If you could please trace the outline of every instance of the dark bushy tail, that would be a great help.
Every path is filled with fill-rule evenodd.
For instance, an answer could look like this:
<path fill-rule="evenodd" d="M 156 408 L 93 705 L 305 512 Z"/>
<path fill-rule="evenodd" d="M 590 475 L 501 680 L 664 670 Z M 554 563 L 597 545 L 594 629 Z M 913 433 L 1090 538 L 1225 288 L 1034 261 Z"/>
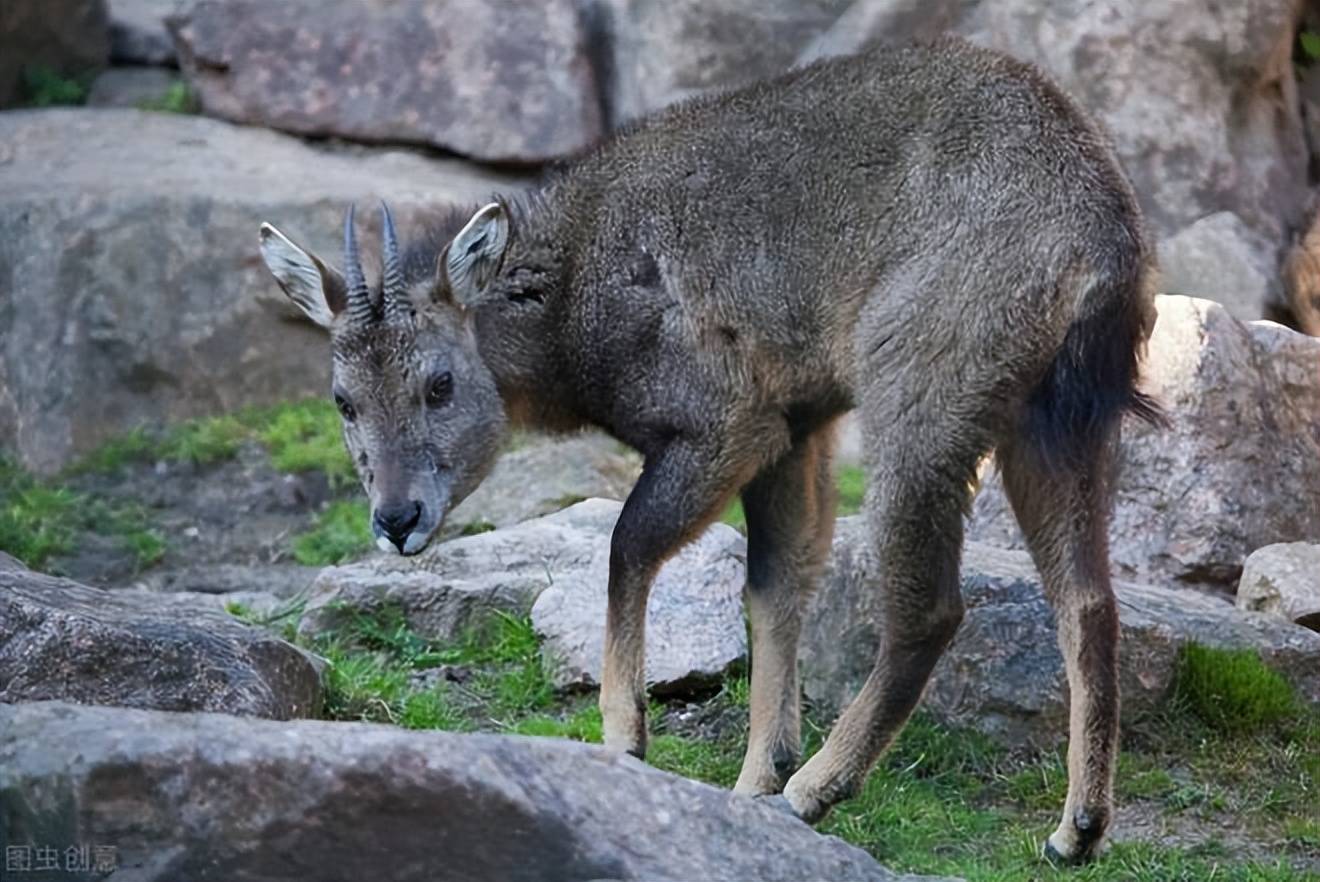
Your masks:
<path fill-rule="evenodd" d="M 1120 274 L 1121 283 L 1099 282 L 1083 295 L 1082 316 L 1071 325 L 1058 354 L 1028 401 L 1024 438 L 1048 467 L 1073 468 L 1090 462 L 1126 412 L 1156 426 L 1167 423 L 1159 404 L 1137 388 L 1140 356 L 1149 333 L 1152 311 L 1147 287 L 1151 271 L 1145 265 L 1135 272 Z"/>

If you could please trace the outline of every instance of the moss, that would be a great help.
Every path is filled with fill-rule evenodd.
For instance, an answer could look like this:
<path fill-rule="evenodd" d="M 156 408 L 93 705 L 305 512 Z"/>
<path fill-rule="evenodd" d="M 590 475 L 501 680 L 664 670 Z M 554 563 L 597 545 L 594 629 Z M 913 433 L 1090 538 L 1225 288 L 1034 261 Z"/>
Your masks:
<path fill-rule="evenodd" d="M 22 74 L 24 98 L 27 104 L 34 107 L 73 106 L 85 104 L 90 90 L 91 74 L 72 76 L 66 76 L 47 66 L 36 65 L 25 68 Z"/>
<path fill-rule="evenodd" d="M 334 502 L 318 515 L 312 529 L 294 538 L 291 550 L 296 561 L 307 566 L 321 566 L 341 564 L 367 553 L 373 546 L 373 537 L 369 526 L 370 518 L 369 506 L 364 500 Z"/>
<path fill-rule="evenodd" d="M 139 109 L 148 111 L 181 114 L 194 114 L 199 112 L 200 104 L 186 82 L 179 81 L 172 84 L 164 94 L 155 99 L 141 101 L 137 105 Z"/>
<path fill-rule="evenodd" d="M 1298 702 L 1291 685 L 1280 674 L 1266 666 L 1254 650 L 1222 650 L 1189 643 L 1180 652 L 1175 684 L 1175 700 L 1215 731 L 1226 734 L 1243 735 L 1258 732 L 1292 719 L 1298 711 Z"/>

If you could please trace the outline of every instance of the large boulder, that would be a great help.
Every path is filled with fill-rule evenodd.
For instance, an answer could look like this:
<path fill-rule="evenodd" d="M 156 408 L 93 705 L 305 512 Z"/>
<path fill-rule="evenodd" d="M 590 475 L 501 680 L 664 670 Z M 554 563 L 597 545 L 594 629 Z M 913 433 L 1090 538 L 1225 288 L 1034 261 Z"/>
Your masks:
<path fill-rule="evenodd" d="M 107 64 L 110 46 L 107 9 L 104 0 L 5 0 L 0 5 L 0 108 L 12 106 L 22 98 L 25 71 L 41 70 L 61 76 L 85 79 Z"/>
<path fill-rule="evenodd" d="M 105 858 L 141 882 L 315 879 L 324 882 L 365 879 L 530 882 L 534 880 L 834 880 L 852 882 L 899 882 L 864 852 L 751 799 L 667 774 L 602 748 L 561 740 L 407 731 L 380 725 L 318 722 L 274 723 L 210 714 L 168 714 L 45 703 L 0 708 L 0 814 L 9 821 L 8 846 L 72 848 L 91 843 L 114 844 Z"/>
<path fill-rule="evenodd" d="M 289 0 L 276 4 L 258 0 L 204 0 L 172 21 L 182 65 L 207 114 L 299 133 L 380 142 L 424 143 L 486 161 L 535 163 L 576 153 L 592 143 L 603 133 L 599 99 L 580 16 L 572 0 L 496 0 Z"/>
<path fill-rule="evenodd" d="M 398 611 L 413 630 L 424 637 L 446 641 L 487 622 L 495 611 L 532 616 L 553 681 L 562 688 L 599 683 L 608 576 L 610 536 L 623 504 L 595 498 L 533 521 L 433 545 L 417 556 L 383 555 L 323 571 L 313 586 L 299 630 L 307 637 L 333 630 L 355 612 L 372 613 L 386 606 Z M 746 547 L 742 536 L 726 525 L 716 524 L 667 563 L 657 578 L 650 598 L 647 631 L 647 678 L 654 691 L 676 693 L 711 684 L 747 653 L 741 603 Z"/>
<path fill-rule="evenodd" d="M 1009 744 L 1054 745 L 1068 734 L 1067 684 L 1053 617 L 1028 554 L 969 543 L 962 558 L 962 589 L 967 614 L 951 646 L 936 668 L 923 700 L 928 711 L 949 724 L 979 729 Z M 1182 645 L 1192 641 L 1215 648 L 1257 650 L 1268 666 L 1280 671 L 1310 701 L 1320 701 L 1320 635 L 1271 616 L 1238 611 L 1229 602 L 1188 590 L 1120 582 L 1116 587 L 1121 622 L 1120 685 L 1124 717 L 1131 719 L 1156 710 L 1171 692 Z M 882 619 L 879 568 L 860 517 L 839 519 L 827 574 L 807 610 L 801 650 L 804 691 L 818 708 L 839 711 L 855 694 L 874 664 Z"/>
<path fill-rule="evenodd" d="M 305 244 L 330 256 L 338 255 L 343 212 L 350 201 L 366 206 L 383 197 L 399 210 L 401 227 L 423 204 L 482 201 L 493 191 L 519 185 L 521 179 L 479 170 L 457 161 L 429 160 L 407 152 L 330 152 L 278 134 L 195 117 L 124 110 L 49 110 L 0 114 L 0 292 L 0 446 L 15 448 L 25 466 L 51 472 L 100 442 L 144 421 L 173 420 L 326 392 L 330 365 L 325 337 L 291 310 L 260 260 L 256 231 L 262 220 L 274 222 Z"/>
<path fill-rule="evenodd" d="M 442 529 L 442 536 L 449 537 L 495 527 L 503 527 L 555 512 L 588 498 L 625 499 L 641 472 L 641 456 L 608 436 L 598 433 L 585 433 L 563 438 L 530 437 L 502 455 L 491 472 L 474 492 L 450 513 Z"/>
<path fill-rule="evenodd" d="M 1165 408 L 1172 424 L 1166 430 L 1130 420 L 1125 425 L 1110 536 L 1114 572 L 1125 578 L 1162 583 L 1169 579 L 1232 594 L 1248 553 L 1272 543 L 1313 540 L 1320 535 L 1320 341 L 1269 322 L 1241 323 L 1216 303 L 1184 297 L 1157 297 L 1158 317 L 1143 368 L 1145 389 Z M 969 538 L 1005 547 L 1024 547 L 996 471 L 987 470 L 968 528 Z"/>
<path fill-rule="evenodd" d="M 212 711 L 286 719 L 320 713 L 321 681 L 319 663 L 298 649 L 260 629 L 244 625 L 211 604 L 193 597 L 136 591 L 108 591 L 29 571 L 8 555 L 0 554 L 0 702 L 58 700 L 174 711 Z"/>
<path fill-rule="evenodd" d="M 1270 545 L 1253 552 L 1246 560 L 1236 598 L 1238 608 L 1272 614 L 1320 632 L 1320 545 L 1303 542 Z"/>
<path fill-rule="evenodd" d="M 605 0 L 586 0 L 584 4 L 593 30 L 607 109 L 615 126 L 658 109 L 672 102 L 716 88 L 728 88 L 782 72 L 791 66 L 803 45 L 828 29 L 847 6 L 848 0 Z"/>

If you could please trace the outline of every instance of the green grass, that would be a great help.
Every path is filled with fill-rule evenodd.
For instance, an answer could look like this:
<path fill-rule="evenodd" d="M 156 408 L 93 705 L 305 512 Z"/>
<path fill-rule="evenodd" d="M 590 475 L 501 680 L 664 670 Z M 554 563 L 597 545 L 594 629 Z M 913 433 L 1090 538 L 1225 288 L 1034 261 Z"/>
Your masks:
<path fill-rule="evenodd" d="M 354 481 L 354 470 L 342 440 L 340 419 L 332 403 L 322 399 L 310 399 L 264 408 L 247 409 L 237 413 L 190 420 L 156 432 L 138 428 L 110 441 L 81 459 L 70 470 L 74 472 L 111 472 L 128 463 L 155 460 L 204 465 L 232 459 L 246 443 L 259 443 L 269 452 L 273 467 L 285 472 L 323 471 L 335 487 L 345 487 Z"/>
<path fill-rule="evenodd" d="M 73 106 L 85 104 L 90 88 L 91 75 L 65 76 L 49 67 L 37 65 L 25 68 L 22 73 L 24 99 L 27 104 L 34 107 Z"/>
<path fill-rule="evenodd" d="M 148 514 L 139 506 L 94 499 L 71 490 L 58 481 L 42 481 L 0 456 L 0 548 L 34 569 L 45 569 L 53 558 L 72 552 L 80 531 L 92 531 L 113 538 L 129 553 L 138 570 L 161 559 L 165 550 L 164 540 L 152 527 Z"/>
<path fill-rule="evenodd" d="M 1209 648 L 1190 642 L 1181 650 L 1174 698 L 1214 730 L 1224 733 L 1242 735 L 1258 732 L 1292 719 L 1298 711 L 1298 703 L 1291 686 L 1281 675 L 1264 664 L 1254 650 L 1229 651 Z"/>
<path fill-rule="evenodd" d="M 323 566 L 343 563 L 369 552 L 373 546 L 368 503 L 362 500 L 335 501 L 318 515 L 312 529 L 294 538 L 292 545 L 293 556 L 296 561 L 306 566 Z"/>
<path fill-rule="evenodd" d="M 837 468 L 835 478 L 837 497 L 836 516 L 844 516 L 859 513 L 863 499 L 865 478 L 862 469 L 856 466 L 846 465 Z M 728 506 L 720 517 L 721 521 L 734 527 L 742 532 L 746 532 L 746 517 L 740 498 L 735 498 Z"/>
<path fill-rule="evenodd" d="M 199 112 L 199 102 L 185 81 L 179 81 L 172 84 L 164 94 L 157 98 L 139 102 L 138 108 L 142 110 L 180 114 L 194 114 Z"/>
<path fill-rule="evenodd" d="M 350 610 L 340 631 L 332 637 L 314 641 L 310 646 L 330 660 L 326 712 L 329 718 L 395 722 L 413 728 L 464 730 L 473 728 L 522 733 L 526 727 L 548 733 L 555 731 L 589 732 L 579 727 L 589 724 L 589 718 L 563 724 L 567 729 L 556 729 L 557 717 L 546 715 L 556 696 L 542 663 L 539 644 L 529 619 L 497 612 L 483 629 L 467 631 L 455 641 L 428 641 L 411 630 L 399 610 L 386 606 L 370 615 Z M 415 673 L 442 665 L 470 667 L 473 675 L 464 685 L 442 684 L 423 690 L 413 685 Z M 598 720 L 592 731 L 599 732 Z"/>

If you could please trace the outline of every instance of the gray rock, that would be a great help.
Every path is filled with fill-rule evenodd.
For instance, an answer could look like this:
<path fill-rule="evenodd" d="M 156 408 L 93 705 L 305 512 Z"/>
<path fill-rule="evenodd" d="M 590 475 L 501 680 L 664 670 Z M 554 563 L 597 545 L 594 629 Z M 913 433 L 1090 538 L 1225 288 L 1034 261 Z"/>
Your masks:
<path fill-rule="evenodd" d="M 326 392 L 328 380 L 328 348 L 321 331 L 298 319 L 259 258 L 256 230 L 267 219 L 321 253 L 338 254 L 344 208 L 353 200 L 364 206 L 388 197 L 403 228 L 424 204 L 477 201 L 521 183 L 521 179 L 403 152 L 320 150 L 285 136 L 196 117 L 122 110 L 48 110 L 0 114 L 0 292 L 0 446 L 14 449 L 25 466 L 48 473 L 112 436 L 143 422 L 175 420 Z"/>
<path fill-rule="evenodd" d="M 6 555 L 0 554 L 0 702 L 58 700 L 176 711 L 211 711 L 285 719 L 319 713 L 321 701 L 320 664 L 298 649 L 260 629 L 247 626 L 195 597 L 125 590 L 108 591 L 29 571 Z"/>
<path fill-rule="evenodd" d="M 110 23 L 111 59 L 115 64 L 173 66 L 177 60 L 172 38 L 166 27 L 166 18 L 185 10 L 187 0 L 108 0 Z"/>
<path fill-rule="evenodd" d="M 599 48 L 599 62 L 611 124 L 616 126 L 681 99 L 713 89 L 728 88 L 782 72 L 791 66 L 803 45 L 826 30 L 847 5 L 847 0 L 666 0 L 586 0 Z"/>
<path fill-rule="evenodd" d="M 1228 4 L 1204 0 L 1152 0 L 1131 6 L 1118 16 L 1105 4 L 1078 4 L 1069 0 L 1021 0 L 1009 4 L 984 0 L 857 0 L 832 29 L 802 52 L 800 61 L 855 50 L 873 39 L 900 40 L 949 30 L 1043 67 L 1106 125 L 1155 231 L 1165 238 L 1216 212 L 1231 211 L 1272 247 L 1261 248 L 1250 262 L 1278 267 L 1286 232 L 1297 227 L 1305 212 L 1308 156 L 1291 57 L 1299 5 L 1295 0 L 1249 0 Z M 1213 297 L 1211 291 L 1185 291 Z"/>
<path fill-rule="evenodd" d="M 656 577 L 648 603 L 646 634 L 646 680 L 654 693 L 675 694 L 701 689 L 717 682 L 732 664 L 746 657 L 747 646 L 741 596 L 745 580 L 746 548 L 744 537 L 732 528 L 718 522 L 669 560 Z M 551 667 L 552 678 L 558 687 L 598 685 L 603 663 L 604 623 L 606 617 L 610 535 L 623 505 L 605 500 L 590 500 L 549 518 L 573 529 L 572 544 L 581 549 L 574 567 L 555 571 L 551 582 L 538 596 L 532 609 L 533 625 L 544 639 L 543 650 Z"/>
<path fill-rule="evenodd" d="M 448 537 L 488 527 L 503 527 L 557 511 L 588 498 L 625 499 L 641 471 L 641 456 L 612 438 L 598 433 L 588 433 L 566 438 L 530 437 L 519 446 L 501 456 L 490 474 L 475 491 L 448 515 L 441 535 Z"/>
<path fill-rule="evenodd" d="M 1159 243 L 1158 251 L 1163 287 L 1166 292 L 1206 298 L 1222 304 L 1233 317 L 1248 321 L 1268 315 L 1271 308 L 1283 302 L 1283 297 L 1277 257 L 1278 245 L 1247 227 L 1239 217 L 1231 212 L 1219 212 L 1201 219 Z"/>
<path fill-rule="evenodd" d="M 529 882 L 533 880 L 814 880 L 888 882 L 899 880 L 862 851 L 755 801 L 668 774 L 599 747 L 558 740 L 408 731 L 380 725 L 318 722 L 274 723 L 210 714 L 170 714 L 45 703 L 0 708 L 0 811 L 10 822 L 7 844 L 65 847 L 85 843 L 113 843 L 121 874 L 143 882 L 315 879 L 324 882 L 370 879 Z"/>
<path fill-rule="evenodd" d="M 62 76 L 84 78 L 107 65 L 110 47 L 107 11 L 104 0 L 5 0 L 0 5 L 0 109 L 15 105 L 22 98 L 24 69 L 32 67 L 46 68 Z"/>
<path fill-rule="evenodd" d="M 183 68 L 208 115 L 305 134 L 330 135 L 372 142 L 424 143 L 486 161 L 535 163 L 576 153 L 595 141 L 603 132 L 594 75 L 580 18 L 572 0 L 527 3 L 513 0 L 290 0 L 276 4 L 256 0 L 206 0 L 172 23 Z"/>
<path fill-rule="evenodd" d="M 1320 632 L 1320 545 L 1303 542 L 1270 545 L 1255 551 L 1246 558 L 1236 600 L 1239 609 L 1258 611 L 1280 617 Z"/>
<path fill-rule="evenodd" d="M 545 517 L 509 527 L 440 543 L 415 556 L 380 555 L 346 566 L 326 568 L 314 584 L 299 633 L 314 635 L 338 628 L 353 611 L 371 612 L 386 604 L 400 611 L 411 628 L 424 637 L 446 641 L 486 622 L 495 610 L 518 614 L 530 613 L 555 682 L 562 687 L 594 684 L 599 680 L 606 597 L 610 536 L 622 503 L 594 498 Z M 747 652 L 741 604 L 745 557 L 743 538 L 731 528 L 717 524 L 662 568 L 651 596 L 647 632 L 648 680 L 658 692 L 680 692 L 710 683 Z"/>
<path fill-rule="evenodd" d="M 276 564 L 212 564 L 154 568 L 140 577 L 132 586 L 146 591 L 175 593 L 182 592 L 220 596 L 222 601 L 235 599 L 231 595 L 247 592 L 259 592 L 283 599 L 292 598 L 309 590 L 319 572 L 317 568 L 290 563 Z"/>
<path fill-rule="evenodd" d="M 968 612 L 955 640 L 934 671 L 923 705 L 945 723 L 978 729 L 1009 744 L 1053 745 L 1067 736 L 1066 679 L 1053 618 L 1028 555 L 969 542 L 962 560 L 962 592 Z M 1120 679 L 1123 715 L 1130 720 L 1157 709 L 1171 692 L 1180 648 L 1190 640 L 1216 648 L 1257 650 L 1267 665 L 1283 673 L 1306 698 L 1320 701 L 1320 635 L 1268 616 L 1237 611 L 1230 603 L 1188 590 L 1119 582 L 1117 589 L 1121 620 Z M 839 710 L 854 695 L 869 672 L 878 648 L 880 611 L 876 561 L 867 544 L 861 518 L 840 518 L 827 577 L 807 610 L 801 651 L 804 689 L 808 698 L 827 711 Z"/>
<path fill-rule="evenodd" d="M 1145 388 L 1165 407 L 1172 424 L 1166 431 L 1131 420 L 1125 425 L 1111 536 L 1111 557 L 1118 576 L 1159 584 L 1172 580 L 1229 594 L 1235 590 L 1247 554 L 1272 543 L 1313 540 L 1320 531 L 1320 341 L 1265 321 L 1247 324 L 1236 321 L 1218 303 L 1182 297 L 1157 297 L 1158 318 L 1143 370 Z M 971 539 L 1006 547 L 1023 547 L 997 473 L 987 470 L 967 530 Z"/>
<path fill-rule="evenodd" d="M 177 71 L 156 67 L 115 67 L 107 70 L 95 79 L 88 95 L 87 106 L 101 108 L 123 108 L 136 109 L 145 104 L 154 104 L 161 101 L 175 84 L 183 81 Z"/>

